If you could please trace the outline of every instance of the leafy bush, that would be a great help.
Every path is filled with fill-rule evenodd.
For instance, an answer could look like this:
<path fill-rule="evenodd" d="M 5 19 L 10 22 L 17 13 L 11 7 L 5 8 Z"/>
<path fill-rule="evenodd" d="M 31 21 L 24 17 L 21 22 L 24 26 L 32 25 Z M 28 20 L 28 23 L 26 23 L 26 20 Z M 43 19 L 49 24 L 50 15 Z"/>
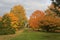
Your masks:
<path fill-rule="evenodd" d="M 0 35 L 4 35 L 11 34 L 15 34 L 15 30 L 16 31 L 11 25 L 11 21 L 8 16 L 4 16 L 0 22 Z"/>
<path fill-rule="evenodd" d="M 4 29 L 0 29 L 0 35 L 4 35 L 11 34 L 15 34 L 15 29 L 11 28 L 2 28 Z"/>

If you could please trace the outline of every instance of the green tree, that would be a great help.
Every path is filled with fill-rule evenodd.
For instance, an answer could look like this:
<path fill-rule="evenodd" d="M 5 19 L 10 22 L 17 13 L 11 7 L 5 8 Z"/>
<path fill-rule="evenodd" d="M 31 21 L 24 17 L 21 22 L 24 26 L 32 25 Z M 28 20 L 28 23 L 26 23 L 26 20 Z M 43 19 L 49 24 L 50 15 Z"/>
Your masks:
<path fill-rule="evenodd" d="M 60 18 L 60 0 L 52 0 L 52 4 L 51 4 L 49 9 L 57 14 L 57 16 L 59 16 Z"/>
<path fill-rule="evenodd" d="M 3 15 L 1 23 L 2 25 L 0 29 L 1 29 L 0 32 L 1 36 L 3 34 L 14 34 L 15 33 L 15 29 L 11 26 L 11 20 L 8 15 L 9 14 L 4 14 L 6 15 Z"/>

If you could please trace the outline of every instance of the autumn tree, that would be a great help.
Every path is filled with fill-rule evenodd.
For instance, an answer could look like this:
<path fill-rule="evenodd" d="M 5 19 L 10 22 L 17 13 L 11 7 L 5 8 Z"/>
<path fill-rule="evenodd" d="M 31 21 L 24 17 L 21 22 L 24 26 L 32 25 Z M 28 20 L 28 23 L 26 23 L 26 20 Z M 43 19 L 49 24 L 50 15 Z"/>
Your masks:
<path fill-rule="evenodd" d="M 23 28 L 27 22 L 27 18 L 26 15 L 25 10 L 21 5 L 17 5 L 13 7 L 10 12 L 3 15 L 2 18 L 0 16 L 0 34 L 13 34 L 17 31 L 15 30 L 19 30 L 22 26 Z"/>
<path fill-rule="evenodd" d="M 18 17 L 15 16 L 13 13 L 8 13 L 8 14 L 6 14 L 3 16 L 3 22 L 5 22 L 6 25 L 6 21 L 9 21 L 8 23 L 10 22 L 10 24 L 9 24 L 11 27 L 15 28 L 17 31 L 19 26 L 18 26 L 18 20 L 19 20 Z M 8 18 L 5 18 L 6 15 Z M 9 19 L 8 19 L 9 18 Z M 10 20 L 10 21 L 9 20 Z"/>
<path fill-rule="evenodd" d="M 59 20 L 60 20 L 60 6 L 59 6 L 60 5 L 60 0 L 52 0 L 52 2 L 51 5 L 48 7 L 48 9 L 45 11 L 46 14 L 45 18 L 47 18 L 47 17 L 49 18 L 50 22 L 49 22 L 49 25 L 51 25 L 49 26 L 50 28 L 54 29 L 54 28 L 56 28 L 56 27 L 60 27 L 60 26 L 59 26 L 60 25 L 60 21 Z M 52 25 L 55 25 L 55 27 L 53 26 Z M 58 23 L 59 25 L 57 25 Z M 51 28 L 50 26 L 52 26 Z M 47 21 L 48 21 L 48 18 Z M 46 17 L 46 16 L 48 16 Z M 53 28 L 52 27 L 53 27 Z M 49 29 L 48 30 L 49 30 Z"/>
<path fill-rule="evenodd" d="M 45 16 L 44 18 L 43 16 L 43 20 L 42 18 L 39 23 L 41 24 L 39 25 L 41 29 L 42 28 L 45 32 L 46 31 L 54 32 L 56 29 L 57 31 L 57 29 L 60 25 L 60 18 L 58 17 L 49 16 Z"/>
<path fill-rule="evenodd" d="M 24 27 L 27 21 L 26 13 L 24 7 L 20 5 L 17 5 L 15 6 L 11 9 L 10 14 L 12 12 L 15 16 L 19 18 L 19 25 L 23 27 Z"/>
<path fill-rule="evenodd" d="M 29 23 L 30 27 L 34 29 L 39 29 L 39 23 L 40 19 L 44 18 L 42 17 L 46 15 L 42 12 L 43 11 L 36 10 L 38 11 L 33 12 L 31 16 L 30 15 Z"/>
<path fill-rule="evenodd" d="M 11 20 L 9 16 L 9 14 L 4 14 L 6 15 L 3 15 L 1 23 L 2 21 L 1 25 L 2 23 L 2 25 L 0 29 L 0 34 L 3 34 L 1 35 L 6 34 L 14 34 L 15 33 L 15 29 L 11 26 Z"/>
<path fill-rule="evenodd" d="M 47 10 L 45 11 L 46 13 L 45 15 L 44 12 L 38 10 L 36 11 L 30 16 L 29 25 L 31 28 L 44 31 L 50 32 L 48 31 L 53 32 L 56 30 L 57 30 L 58 27 L 60 27 L 60 18 L 57 16 L 56 15 L 53 11 L 52 13 L 51 10 Z"/>

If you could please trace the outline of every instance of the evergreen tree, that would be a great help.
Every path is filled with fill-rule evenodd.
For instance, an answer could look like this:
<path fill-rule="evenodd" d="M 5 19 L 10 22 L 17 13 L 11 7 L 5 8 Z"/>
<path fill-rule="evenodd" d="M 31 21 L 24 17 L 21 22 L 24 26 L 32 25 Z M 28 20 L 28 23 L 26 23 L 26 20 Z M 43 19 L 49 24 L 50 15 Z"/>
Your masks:
<path fill-rule="evenodd" d="M 60 0 L 51 0 L 52 2 L 51 6 L 50 6 L 50 10 L 54 12 L 59 16 L 60 16 Z M 52 5 L 52 3 L 54 8 L 51 7 Z"/>

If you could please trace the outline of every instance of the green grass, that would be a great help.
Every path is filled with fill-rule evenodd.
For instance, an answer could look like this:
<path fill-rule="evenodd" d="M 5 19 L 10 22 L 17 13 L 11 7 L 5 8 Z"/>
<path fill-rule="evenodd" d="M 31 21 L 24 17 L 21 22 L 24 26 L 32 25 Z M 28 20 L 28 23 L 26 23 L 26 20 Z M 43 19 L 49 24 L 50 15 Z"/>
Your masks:
<path fill-rule="evenodd" d="M 60 40 L 60 33 L 53 33 L 41 32 L 37 32 L 31 31 L 27 30 L 29 31 L 25 30 L 24 32 L 12 39 L 13 40 Z"/>

